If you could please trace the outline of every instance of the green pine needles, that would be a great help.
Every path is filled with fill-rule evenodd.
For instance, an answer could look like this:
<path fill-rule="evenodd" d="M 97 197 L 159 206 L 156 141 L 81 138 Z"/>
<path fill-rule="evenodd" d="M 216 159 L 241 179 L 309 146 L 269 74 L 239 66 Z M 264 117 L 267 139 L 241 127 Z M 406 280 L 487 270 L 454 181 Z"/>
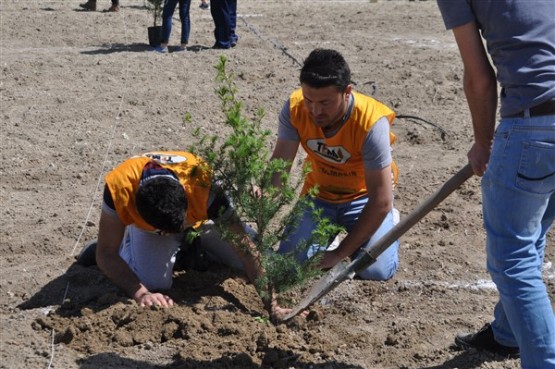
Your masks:
<path fill-rule="evenodd" d="M 148 0 L 149 5 L 147 5 L 147 7 L 148 11 L 152 13 L 153 19 L 153 26 L 157 27 L 160 22 L 162 14 L 163 8 L 163 0 Z"/>
<path fill-rule="evenodd" d="M 312 207 L 311 197 L 318 192 L 316 188 L 307 196 L 298 197 L 298 191 L 309 168 L 304 168 L 300 178 L 293 179 L 289 172 L 292 163 L 281 160 L 270 160 L 270 139 L 272 132 L 261 127 L 265 114 L 263 109 L 258 109 L 253 119 L 246 118 L 242 111 L 243 106 L 236 96 L 237 90 L 235 85 L 233 72 L 226 71 L 227 61 L 226 56 L 221 56 L 216 66 L 218 86 L 216 90 L 225 119 L 223 124 L 231 129 L 229 135 L 222 137 L 222 133 L 203 133 L 200 129 L 196 129 L 193 134 L 197 142 L 188 149 L 205 160 L 212 169 L 216 180 L 231 200 L 240 220 L 255 230 L 256 234 L 252 239 L 261 257 L 261 262 L 266 274 L 256 281 L 256 288 L 264 298 L 304 283 L 321 272 L 318 267 L 320 257 L 313 257 L 308 263 L 298 264 L 293 254 L 278 254 L 274 251 L 281 240 L 288 236 L 287 227 L 298 223 L 301 216 L 307 207 Z M 341 231 L 340 227 L 321 217 L 318 211 L 312 212 L 319 225 L 310 239 L 298 247 L 305 252 L 311 244 L 328 245 L 335 235 Z M 239 236 L 224 222 L 218 222 L 223 238 L 229 241 L 239 241 Z M 276 174 L 281 178 L 283 185 L 278 188 L 272 185 L 272 179 Z M 186 114 L 184 119 L 186 123 L 191 121 L 191 114 Z"/>

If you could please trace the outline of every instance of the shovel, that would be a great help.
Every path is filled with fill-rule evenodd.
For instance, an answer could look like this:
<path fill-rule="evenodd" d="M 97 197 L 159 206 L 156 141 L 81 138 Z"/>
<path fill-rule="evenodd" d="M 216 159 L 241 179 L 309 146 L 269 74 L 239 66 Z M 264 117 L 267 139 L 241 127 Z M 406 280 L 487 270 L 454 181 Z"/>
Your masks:
<path fill-rule="evenodd" d="M 474 174 L 471 167 L 468 163 L 452 177 L 448 180 L 430 197 L 414 210 L 405 217 L 387 233 L 371 246 L 363 251 L 351 262 L 343 261 L 337 264 L 332 268 L 314 284 L 304 299 L 288 314 L 282 319 L 285 321 L 289 320 L 316 302 L 342 282 L 353 277 L 358 271 L 368 267 L 376 261 L 377 257 L 385 251 L 391 244 L 405 233 Z"/>

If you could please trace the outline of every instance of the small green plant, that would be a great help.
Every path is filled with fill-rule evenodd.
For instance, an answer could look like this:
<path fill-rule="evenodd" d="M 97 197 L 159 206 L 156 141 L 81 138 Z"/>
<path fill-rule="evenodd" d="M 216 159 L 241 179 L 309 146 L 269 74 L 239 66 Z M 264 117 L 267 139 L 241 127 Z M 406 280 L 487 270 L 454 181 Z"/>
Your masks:
<path fill-rule="evenodd" d="M 260 316 L 258 316 L 253 319 L 258 323 L 268 325 L 270 324 L 270 320 L 268 318 Z"/>
<path fill-rule="evenodd" d="M 226 70 L 227 60 L 225 56 L 221 56 L 216 66 L 218 86 L 216 90 L 225 119 L 224 124 L 231 132 L 227 135 L 222 135 L 223 129 L 217 133 L 203 133 L 200 129 L 196 129 L 193 134 L 197 142 L 188 149 L 203 158 L 212 169 L 216 180 L 230 198 L 241 221 L 251 226 L 257 232 L 253 240 L 261 259 L 262 265 L 266 273 L 256 281 L 256 288 L 263 297 L 286 291 L 294 286 L 301 285 L 320 273 L 318 257 L 311 258 L 307 263 L 299 264 L 293 254 L 277 254 L 274 250 L 281 240 L 288 236 L 287 226 L 297 224 L 305 210 L 313 206 L 311 199 L 317 192 L 316 187 L 306 196 L 299 197 L 297 189 L 303 181 L 310 168 L 304 168 L 300 177 L 295 179 L 290 175 L 289 169 L 292 163 L 282 160 L 270 160 L 269 142 L 272 132 L 262 128 L 262 121 L 265 115 L 263 109 L 258 109 L 253 119 L 246 118 L 242 112 L 242 103 L 237 99 L 233 73 Z M 318 223 L 317 228 L 310 239 L 298 247 L 306 251 L 311 244 L 327 245 L 342 228 L 323 218 L 319 211 L 313 211 L 313 216 Z M 233 233 L 228 225 L 224 223 L 219 226 L 223 238 L 229 241 L 238 241 L 239 235 Z M 278 188 L 273 185 L 271 179 L 278 175 L 283 185 Z M 184 123 L 190 123 L 192 117 L 187 113 L 184 119 Z"/>
<path fill-rule="evenodd" d="M 149 6 L 148 5 L 148 10 L 150 11 L 153 16 L 153 26 L 157 27 L 161 19 L 163 7 L 163 0 L 148 0 Z"/>

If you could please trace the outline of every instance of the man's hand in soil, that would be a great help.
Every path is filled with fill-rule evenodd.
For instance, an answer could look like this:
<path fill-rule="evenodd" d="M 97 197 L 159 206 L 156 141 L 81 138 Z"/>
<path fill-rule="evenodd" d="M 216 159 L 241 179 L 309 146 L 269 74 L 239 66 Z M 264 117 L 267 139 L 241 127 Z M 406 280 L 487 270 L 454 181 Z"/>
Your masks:
<path fill-rule="evenodd" d="M 169 296 L 158 293 L 153 293 L 147 292 L 143 293 L 137 297 L 134 297 L 134 300 L 142 307 L 149 307 L 153 306 L 168 307 L 173 306 L 173 300 Z"/>

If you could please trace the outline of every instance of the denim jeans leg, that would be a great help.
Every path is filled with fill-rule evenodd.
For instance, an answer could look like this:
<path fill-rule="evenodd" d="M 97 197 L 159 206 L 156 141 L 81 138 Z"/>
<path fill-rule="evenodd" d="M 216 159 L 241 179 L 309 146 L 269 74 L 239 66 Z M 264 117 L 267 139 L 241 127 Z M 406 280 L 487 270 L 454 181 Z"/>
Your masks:
<path fill-rule="evenodd" d="M 172 28 L 172 18 L 176 7 L 179 0 L 165 0 L 162 13 L 162 21 L 161 38 L 161 42 L 164 44 L 168 44 Z"/>
<path fill-rule="evenodd" d="M 188 44 L 190 33 L 190 25 L 191 27 L 190 18 L 190 10 L 191 0 L 179 0 L 179 12 L 181 23 L 181 44 Z"/>
<path fill-rule="evenodd" d="M 216 42 L 215 45 L 222 48 L 231 48 L 230 21 L 230 13 L 231 13 L 229 1 L 227 0 L 210 0 L 210 9 L 215 25 L 214 34 Z"/>
<path fill-rule="evenodd" d="M 236 35 L 236 30 L 237 8 L 237 0 L 231 0 L 230 3 L 230 12 L 229 16 L 230 20 L 230 39 L 232 44 L 236 44 L 239 38 L 237 34 Z"/>
<path fill-rule="evenodd" d="M 500 299 L 494 311 L 495 320 L 492 324 L 496 340 L 501 344 L 520 348 L 522 368 L 555 368 L 555 319 L 541 271 L 544 256 L 546 233 L 551 226 L 555 215 L 555 117 L 503 119 L 496 132 L 492 152 L 487 170 L 482 181 L 484 223 L 487 235 L 486 249 L 488 270 L 499 291 Z"/>
<path fill-rule="evenodd" d="M 303 249 L 305 245 L 305 241 L 309 239 L 317 225 L 313 218 L 312 210 L 309 206 L 304 212 L 298 224 L 289 226 L 285 230 L 286 237 L 280 244 L 278 252 L 283 254 L 292 252 L 296 253 L 297 262 L 304 263 L 315 254 L 315 250 L 319 250 L 330 245 L 308 245 Z M 322 216 L 330 219 L 333 221 L 336 217 L 336 205 L 315 199 L 314 202 L 316 207 L 323 210 Z"/>

